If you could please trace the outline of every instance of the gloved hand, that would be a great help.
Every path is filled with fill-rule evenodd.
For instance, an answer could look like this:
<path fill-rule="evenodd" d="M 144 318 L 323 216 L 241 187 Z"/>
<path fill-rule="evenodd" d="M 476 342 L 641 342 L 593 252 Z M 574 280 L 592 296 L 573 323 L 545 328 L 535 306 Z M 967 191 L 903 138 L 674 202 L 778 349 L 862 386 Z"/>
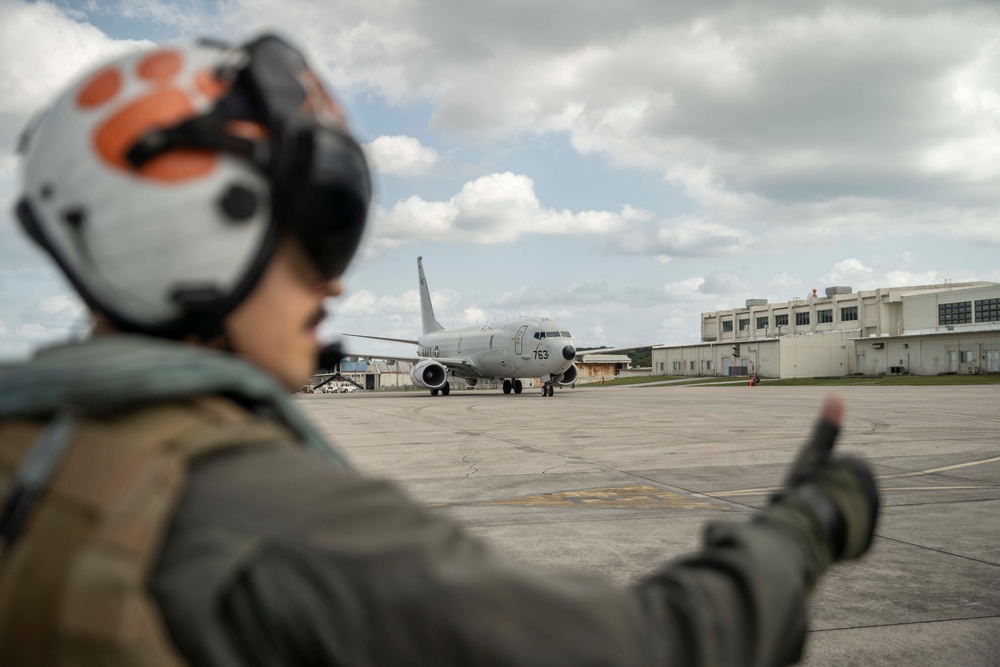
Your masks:
<path fill-rule="evenodd" d="M 820 418 L 810 439 L 797 456 L 785 481 L 783 493 L 776 497 L 765 513 L 778 517 L 797 510 L 809 511 L 818 523 L 832 561 L 854 559 L 863 554 L 871 545 L 879 510 L 879 497 L 873 476 L 867 463 L 857 457 L 847 456 L 834 456 L 832 452 L 843 412 L 843 403 L 838 397 L 828 397 L 824 403 Z"/>

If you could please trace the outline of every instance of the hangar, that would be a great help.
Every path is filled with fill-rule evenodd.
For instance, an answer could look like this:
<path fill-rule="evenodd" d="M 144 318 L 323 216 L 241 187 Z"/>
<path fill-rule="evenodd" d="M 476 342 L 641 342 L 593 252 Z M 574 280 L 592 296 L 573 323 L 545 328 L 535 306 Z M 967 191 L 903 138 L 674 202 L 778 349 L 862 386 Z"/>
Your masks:
<path fill-rule="evenodd" d="M 933 375 L 945 373 L 971 374 L 1000 372 L 1000 283 L 974 282 L 882 288 L 854 293 L 851 287 L 829 287 L 821 297 L 815 289 L 805 298 L 770 305 L 764 298 L 747 300 L 744 308 L 701 313 L 701 342 L 687 345 L 657 346 L 652 349 L 653 373 L 659 375 L 713 376 L 744 375 L 755 372 L 762 377 L 786 378 L 822 376 L 904 374 Z"/>

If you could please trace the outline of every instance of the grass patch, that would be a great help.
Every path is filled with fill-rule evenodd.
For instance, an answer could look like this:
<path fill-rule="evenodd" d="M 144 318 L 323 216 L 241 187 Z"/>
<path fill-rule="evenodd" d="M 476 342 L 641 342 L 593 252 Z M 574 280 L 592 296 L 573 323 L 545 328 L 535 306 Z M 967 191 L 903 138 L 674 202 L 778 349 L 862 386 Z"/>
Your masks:
<path fill-rule="evenodd" d="M 759 387 L 776 386 L 944 386 L 1000 384 L 1000 374 L 968 375 L 959 375 L 922 376 L 855 376 L 783 379 L 763 379 Z M 674 383 L 658 385 L 664 387 L 717 384 L 721 384 L 725 386 L 746 387 L 749 379 L 745 377 L 707 376 L 646 376 L 619 378 L 602 383 L 591 382 L 578 384 L 579 387 L 606 387 L 674 381 Z"/>
<path fill-rule="evenodd" d="M 718 376 L 643 376 L 641 377 L 633 377 L 619 378 L 601 383 L 590 382 L 577 384 L 581 387 L 600 387 L 658 383 L 669 381 L 675 381 L 676 385 L 662 385 L 666 386 L 675 386 L 691 384 L 710 384 L 724 382 L 740 381 L 742 379 Z M 747 382 L 748 378 L 742 378 L 743 385 Z"/>
<path fill-rule="evenodd" d="M 1000 374 L 985 375 L 894 376 L 860 376 L 782 379 L 776 380 L 764 380 L 758 387 L 777 386 L 944 386 L 1000 384 Z"/>
<path fill-rule="evenodd" d="M 596 382 L 578 383 L 577 386 L 584 387 L 619 386 L 673 380 L 680 380 L 685 378 L 678 376 L 640 376 L 638 377 L 628 377 L 611 379 L 602 383 Z"/>

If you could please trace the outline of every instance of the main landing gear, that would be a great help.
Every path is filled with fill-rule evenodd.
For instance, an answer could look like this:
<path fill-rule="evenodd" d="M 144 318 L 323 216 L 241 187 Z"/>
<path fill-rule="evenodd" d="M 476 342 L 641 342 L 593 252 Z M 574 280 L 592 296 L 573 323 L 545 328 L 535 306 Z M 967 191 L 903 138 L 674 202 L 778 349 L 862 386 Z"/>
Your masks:
<path fill-rule="evenodd" d="M 435 388 L 430 390 L 430 394 L 433 396 L 437 396 L 439 392 L 444 396 L 448 396 L 450 393 L 450 383 L 446 382 L 440 389 Z"/>
<path fill-rule="evenodd" d="M 502 389 L 504 394 L 510 394 L 512 390 L 516 394 L 521 394 L 523 389 L 522 381 L 518 379 L 513 381 L 513 382 L 509 379 L 505 379 L 503 382 Z"/>

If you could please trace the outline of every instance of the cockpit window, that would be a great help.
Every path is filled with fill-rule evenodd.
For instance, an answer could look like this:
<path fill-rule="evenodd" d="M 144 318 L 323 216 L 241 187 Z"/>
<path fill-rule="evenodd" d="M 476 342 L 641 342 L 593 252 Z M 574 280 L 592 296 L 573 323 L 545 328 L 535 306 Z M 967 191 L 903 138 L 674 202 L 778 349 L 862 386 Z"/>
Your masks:
<path fill-rule="evenodd" d="M 544 332 L 536 332 L 532 335 L 535 339 L 539 339 L 544 338 Z"/>
<path fill-rule="evenodd" d="M 560 333 L 557 331 L 553 331 L 549 332 L 545 332 L 545 337 L 549 337 L 556 338 L 560 336 Z"/>
<path fill-rule="evenodd" d="M 571 334 L 569 332 L 565 331 L 561 331 L 560 334 L 561 337 L 567 338 L 571 338 Z"/>

